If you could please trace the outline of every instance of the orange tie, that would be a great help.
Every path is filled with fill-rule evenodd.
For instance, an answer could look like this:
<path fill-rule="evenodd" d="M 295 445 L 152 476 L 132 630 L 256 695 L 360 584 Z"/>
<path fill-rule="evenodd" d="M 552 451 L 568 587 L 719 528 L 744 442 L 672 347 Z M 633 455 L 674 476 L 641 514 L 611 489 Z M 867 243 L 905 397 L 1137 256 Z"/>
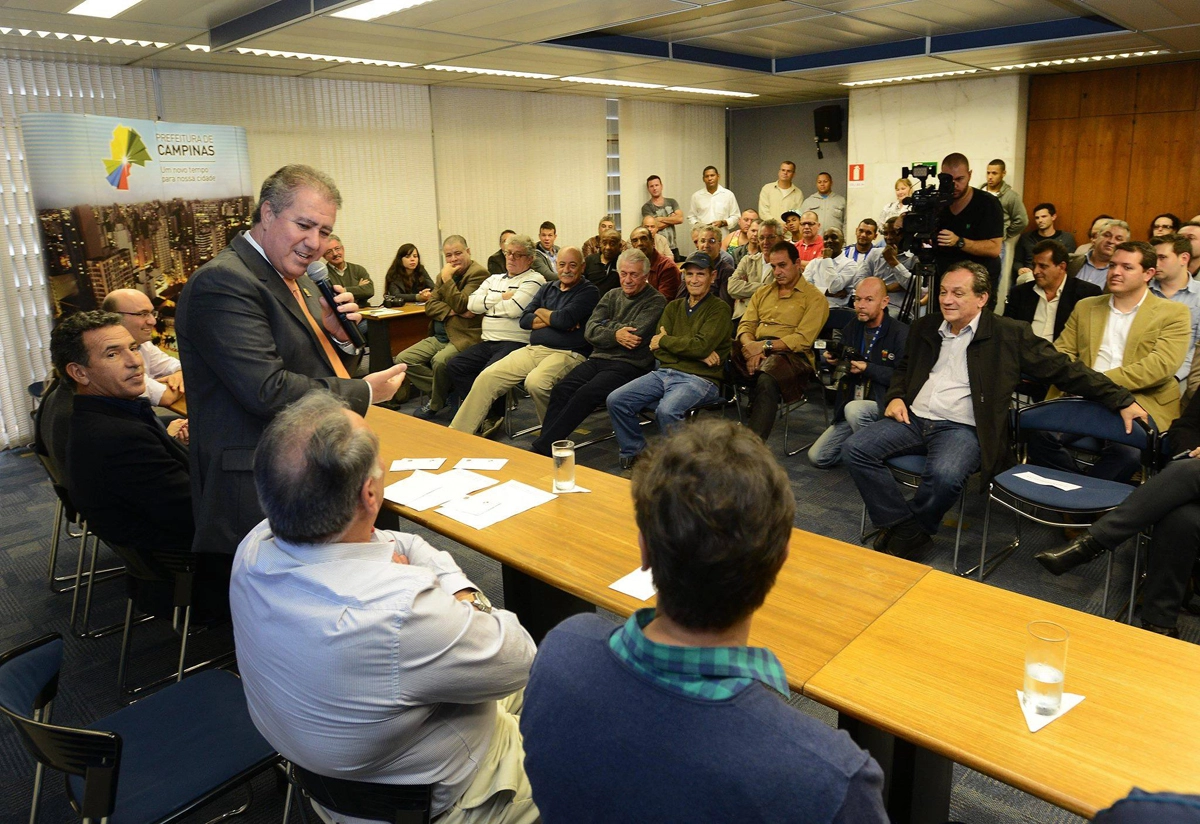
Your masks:
<path fill-rule="evenodd" d="M 328 337 L 310 312 L 304 297 L 299 287 L 293 280 L 285 278 L 287 284 L 323 348 L 333 370 L 337 377 L 346 379 L 350 377 Z"/>

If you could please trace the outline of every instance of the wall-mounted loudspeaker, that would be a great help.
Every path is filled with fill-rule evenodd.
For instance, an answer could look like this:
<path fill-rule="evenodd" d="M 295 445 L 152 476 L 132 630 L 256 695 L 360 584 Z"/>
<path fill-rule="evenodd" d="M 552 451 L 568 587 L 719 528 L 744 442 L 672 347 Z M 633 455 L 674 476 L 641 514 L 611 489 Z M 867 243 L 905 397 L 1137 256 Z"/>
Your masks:
<path fill-rule="evenodd" d="M 816 108 L 813 113 L 814 118 L 815 134 L 817 142 L 839 142 L 842 138 L 843 110 L 840 105 L 833 104 Z"/>

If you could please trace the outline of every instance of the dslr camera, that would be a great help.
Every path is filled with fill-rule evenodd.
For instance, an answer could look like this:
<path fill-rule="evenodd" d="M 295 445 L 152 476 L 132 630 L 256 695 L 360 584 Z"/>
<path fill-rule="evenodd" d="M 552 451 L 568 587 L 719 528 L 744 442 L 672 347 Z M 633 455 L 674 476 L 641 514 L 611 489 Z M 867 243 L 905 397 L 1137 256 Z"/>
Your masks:
<path fill-rule="evenodd" d="M 831 339 L 816 339 L 813 346 L 818 378 L 826 388 L 837 388 L 849 374 L 850 361 L 863 359 L 854 347 L 846 344 L 842 339 L 840 330 L 836 330 Z M 823 357 L 827 353 L 837 360 L 832 365 Z"/>
<path fill-rule="evenodd" d="M 405 306 L 405 299 L 391 295 L 385 295 L 383 299 L 383 306 L 387 308 L 399 308 Z"/>

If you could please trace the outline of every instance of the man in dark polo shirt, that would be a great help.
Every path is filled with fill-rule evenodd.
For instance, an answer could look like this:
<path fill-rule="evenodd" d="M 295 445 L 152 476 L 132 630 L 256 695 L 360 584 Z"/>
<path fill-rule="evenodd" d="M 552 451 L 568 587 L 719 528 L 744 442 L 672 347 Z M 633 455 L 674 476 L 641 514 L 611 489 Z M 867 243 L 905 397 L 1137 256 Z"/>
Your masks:
<path fill-rule="evenodd" d="M 1004 236 L 1004 217 L 1002 205 L 995 196 L 973 188 L 970 183 L 972 173 L 968 159 L 958 152 L 947 155 L 942 161 L 941 172 L 952 175 L 953 183 L 953 198 L 948 207 L 941 212 L 935 252 L 936 269 L 939 276 L 963 260 L 979 263 L 989 272 L 991 289 L 988 306 L 994 309 L 1000 278 L 1000 257 Z"/>

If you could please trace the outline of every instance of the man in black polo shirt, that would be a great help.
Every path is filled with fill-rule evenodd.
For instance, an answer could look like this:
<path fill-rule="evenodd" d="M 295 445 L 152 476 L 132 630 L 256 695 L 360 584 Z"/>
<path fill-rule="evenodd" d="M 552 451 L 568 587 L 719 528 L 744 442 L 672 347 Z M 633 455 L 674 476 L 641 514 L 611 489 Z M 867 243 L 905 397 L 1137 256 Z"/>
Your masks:
<path fill-rule="evenodd" d="M 987 269 L 992 283 L 988 307 L 994 309 L 1000 277 L 1000 256 L 1004 235 L 1004 217 L 1001 202 L 994 196 L 970 186 L 971 172 L 968 159 L 958 152 L 947 155 L 942 162 L 940 171 L 953 177 L 953 199 L 947 208 L 941 212 L 935 259 L 938 276 L 964 260 L 979 263 Z"/>

